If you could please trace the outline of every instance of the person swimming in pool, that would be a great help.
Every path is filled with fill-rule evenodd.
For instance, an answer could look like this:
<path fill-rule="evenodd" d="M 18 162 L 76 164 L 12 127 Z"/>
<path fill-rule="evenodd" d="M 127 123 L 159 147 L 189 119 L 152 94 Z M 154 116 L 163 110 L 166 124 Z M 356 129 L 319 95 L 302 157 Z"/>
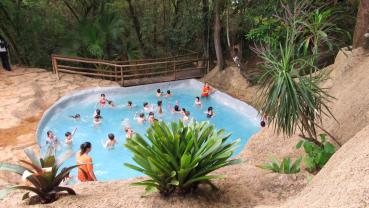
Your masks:
<path fill-rule="evenodd" d="M 72 144 L 74 134 L 76 133 L 77 129 L 76 127 L 71 134 L 71 132 L 66 132 L 65 135 L 65 144 L 69 145 Z"/>
<path fill-rule="evenodd" d="M 194 104 L 199 107 L 203 106 L 202 105 L 200 98 L 200 97 L 197 96 L 195 99 L 195 100 Z"/>
<path fill-rule="evenodd" d="M 150 112 L 148 117 L 148 121 L 151 123 L 152 123 L 156 120 L 154 114 L 154 112 Z"/>
<path fill-rule="evenodd" d="M 163 113 L 162 105 L 162 101 L 160 99 L 157 103 L 157 111 L 158 115 L 162 115 Z"/>
<path fill-rule="evenodd" d="M 116 140 L 114 135 L 113 133 L 109 133 L 108 135 L 108 139 L 106 141 L 104 145 L 104 148 L 109 149 L 107 150 L 111 150 L 114 149 L 115 145 L 116 143 L 117 145 L 117 140 Z"/>
<path fill-rule="evenodd" d="M 183 122 L 188 122 L 190 119 L 190 112 L 188 111 L 187 110 L 184 114 L 183 118 Z"/>
<path fill-rule="evenodd" d="M 180 113 L 184 116 L 186 113 L 186 109 L 184 108 L 182 108 Z"/>
<path fill-rule="evenodd" d="M 69 116 L 69 117 L 75 119 L 73 120 L 79 121 L 81 118 L 80 114 L 77 114 L 73 115 Z"/>
<path fill-rule="evenodd" d="M 128 109 L 132 109 L 134 106 L 132 102 L 133 101 L 128 101 L 126 106 Z"/>
<path fill-rule="evenodd" d="M 47 130 L 47 135 L 46 144 L 49 145 L 53 145 L 57 143 L 58 141 L 58 140 L 55 136 L 53 132 L 50 130 L 48 132 Z"/>
<path fill-rule="evenodd" d="M 148 102 L 144 102 L 143 104 L 143 108 L 145 112 L 149 112 L 152 111 L 153 107 L 152 109 L 152 105 L 151 107 Z"/>
<path fill-rule="evenodd" d="M 110 108 L 114 108 L 115 107 L 115 103 L 111 100 L 107 100 L 107 102 Z"/>
<path fill-rule="evenodd" d="M 207 118 L 211 118 L 215 116 L 215 112 L 213 111 L 213 107 L 208 107 L 208 108 L 207 112 L 205 112 L 207 116 Z"/>
<path fill-rule="evenodd" d="M 143 124 L 146 120 L 145 118 L 145 114 L 144 113 L 140 113 L 137 117 L 137 113 L 136 113 L 134 118 L 139 124 Z"/>
<path fill-rule="evenodd" d="M 107 102 L 107 100 L 105 94 L 101 94 L 100 98 L 99 103 L 101 107 L 105 107 L 105 106 Z"/>
<path fill-rule="evenodd" d="M 173 96 L 173 95 L 170 90 L 167 90 L 167 92 L 165 96 L 165 97 L 169 97 Z"/>
<path fill-rule="evenodd" d="M 133 137 L 134 133 L 135 132 L 131 129 L 133 128 L 127 127 L 125 127 L 126 139 L 131 139 Z"/>
<path fill-rule="evenodd" d="M 156 94 L 157 97 L 159 97 L 163 96 L 163 91 L 162 93 L 161 89 L 157 89 Z"/>
<path fill-rule="evenodd" d="M 95 127 L 101 124 L 102 120 L 102 116 L 100 115 L 95 115 L 93 121 Z"/>

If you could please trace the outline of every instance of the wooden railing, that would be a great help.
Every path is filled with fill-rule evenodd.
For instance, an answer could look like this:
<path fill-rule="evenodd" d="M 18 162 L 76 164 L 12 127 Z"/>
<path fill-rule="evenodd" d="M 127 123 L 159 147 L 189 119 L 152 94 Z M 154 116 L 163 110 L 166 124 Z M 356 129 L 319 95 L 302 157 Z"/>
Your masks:
<path fill-rule="evenodd" d="M 156 59 L 151 59 L 128 61 L 111 61 L 94 59 L 59 55 L 52 55 L 52 61 L 53 71 L 60 80 L 60 73 L 65 73 L 76 74 L 115 81 L 119 82 L 121 86 L 129 86 L 177 80 L 192 78 L 199 78 L 203 76 L 207 67 L 207 59 L 199 58 L 194 54 L 186 55 Z"/>

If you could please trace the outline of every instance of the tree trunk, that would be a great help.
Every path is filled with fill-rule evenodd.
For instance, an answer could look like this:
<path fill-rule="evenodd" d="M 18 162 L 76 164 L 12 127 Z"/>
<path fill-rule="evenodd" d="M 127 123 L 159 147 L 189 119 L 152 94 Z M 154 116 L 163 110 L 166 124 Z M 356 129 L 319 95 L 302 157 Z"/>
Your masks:
<path fill-rule="evenodd" d="M 355 29 L 353 41 L 353 47 L 354 49 L 365 45 L 366 41 L 364 35 L 369 32 L 369 0 L 361 0 L 360 3 L 359 10 L 357 16 L 356 24 Z"/>
<path fill-rule="evenodd" d="M 221 71 L 222 70 L 224 69 L 224 60 L 222 51 L 221 40 L 221 33 L 220 14 L 220 1 L 222 0 L 215 0 L 215 6 L 214 10 L 215 14 L 214 21 L 214 44 L 216 53 L 217 61 L 217 65 Z"/>
<path fill-rule="evenodd" d="M 143 43 L 141 30 L 140 25 L 140 23 L 136 14 L 131 0 L 127 0 L 129 7 L 130 16 L 132 19 L 134 28 L 135 28 L 136 35 L 139 42 L 140 47 L 144 54 L 147 54 L 145 46 L 145 44 Z"/>
<path fill-rule="evenodd" d="M 209 11 L 209 7 L 208 0 L 202 0 L 202 5 L 203 23 L 203 53 L 205 57 L 209 57 L 208 50 L 208 32 L 209 16 L 208 18 Z"/>

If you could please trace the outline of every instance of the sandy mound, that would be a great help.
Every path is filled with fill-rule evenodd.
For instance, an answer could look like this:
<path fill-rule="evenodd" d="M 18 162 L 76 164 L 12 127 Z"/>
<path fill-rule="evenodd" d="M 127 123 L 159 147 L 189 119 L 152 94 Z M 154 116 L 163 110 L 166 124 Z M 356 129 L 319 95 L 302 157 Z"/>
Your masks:
<path fill-rule="evenodd" d="M 249 82 L 243 77 L 239 69 L 238 67 L 232 66 L 228 67 L 221 71 L 216 67 L 207 74 L 202 80 L 209 82 L 213 86 L 220 90 L 224 91 L 233 96 L 241 99 L 248 102 L 248 103 L 253 104 L 254 97 L 256 93 L 256 87 L 251 86 Z"/>
<path fill-rule="evenodd" d="M 369 70 L 368 72 L 369 60 L 368 55 L 364 50 L 359 49 L 351 52 L 347 51 L 342 51 L 337 55 L 335 63 L 329 67 L 332 71 L 330 74 L 331 79 L 327 81 L 324 86 L 330 88 L 329 92 L 335 99 L 331 104 L 331 109 L 334 116 L 336 117 L 337 121 L 333 119 L 325 119 L 324 125 L 332 134 L 338 138 L 341 144 L 345 143 L 350 138 L 353 136 L 363 128 L 369 124 Z"/>
<path fill-rule="evenodd" d="M 281 207 L 295 207 L 318 208 L 332 207 L 336 208 L 340 207 L 345 208 L 350 208 L 369 207 L 369 157 L 368 153 L 369 145 L 369 126 L 367 126 L 342 146 L 313 180 L 311 184 L 306 187 L 296 198 L 290 200 Z"/>

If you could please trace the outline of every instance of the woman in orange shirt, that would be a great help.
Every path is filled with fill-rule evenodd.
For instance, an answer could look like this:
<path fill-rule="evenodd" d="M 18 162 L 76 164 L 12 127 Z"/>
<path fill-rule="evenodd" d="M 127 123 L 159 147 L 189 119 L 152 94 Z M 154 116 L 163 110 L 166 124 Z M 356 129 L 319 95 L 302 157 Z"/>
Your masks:
<path fill-rule="evenodd" d="M 206 81 L 204 87 L 203 85 L 201 96 L 204 97 L 208 97 L 211 91 L 211 89 Z"/>
<path fill-rule="evenodd" d="M 80 145 L 80 152 L 77 153 L 76 158 L 77 165 L 80 165 L 78 171 L 78 178 L 81 182 L 90 181 L 97 181 L 95 174 L 94 175 L 93 168 L 92 159 L 88 154 L 91 150 L 92 147 L 90 142 L 86 142 Z"/>

